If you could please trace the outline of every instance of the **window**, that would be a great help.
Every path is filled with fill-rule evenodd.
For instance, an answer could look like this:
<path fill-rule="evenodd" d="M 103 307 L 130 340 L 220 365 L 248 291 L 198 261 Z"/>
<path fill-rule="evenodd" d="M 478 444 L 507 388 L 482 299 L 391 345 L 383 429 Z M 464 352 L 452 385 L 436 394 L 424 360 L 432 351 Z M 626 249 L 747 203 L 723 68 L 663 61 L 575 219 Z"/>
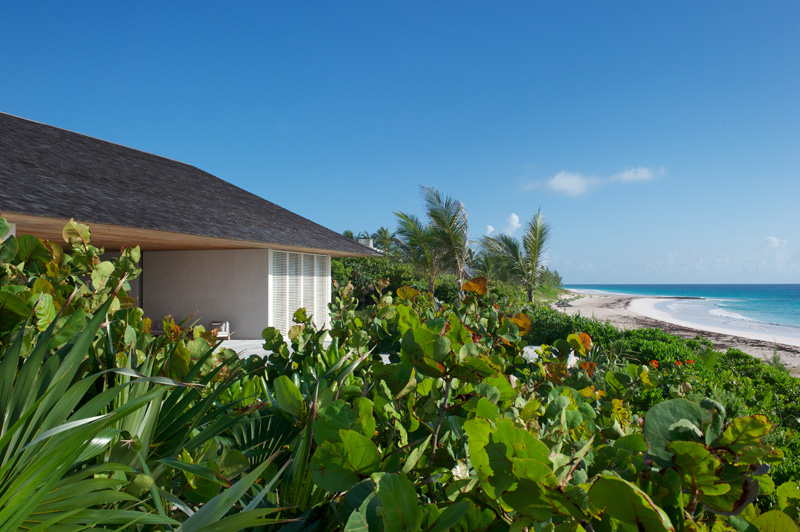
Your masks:
<path fill-rule="evenodd" d="M 269 325 L 275 327 L 285 335 L 293 324 L 292 317 L 297 309 L 304 307 L 318 328 L 327 327 L 329 319 L 328 309 L 331 287 L 329 255 L 320 255 L 270 250 L 269 281 Z"/>

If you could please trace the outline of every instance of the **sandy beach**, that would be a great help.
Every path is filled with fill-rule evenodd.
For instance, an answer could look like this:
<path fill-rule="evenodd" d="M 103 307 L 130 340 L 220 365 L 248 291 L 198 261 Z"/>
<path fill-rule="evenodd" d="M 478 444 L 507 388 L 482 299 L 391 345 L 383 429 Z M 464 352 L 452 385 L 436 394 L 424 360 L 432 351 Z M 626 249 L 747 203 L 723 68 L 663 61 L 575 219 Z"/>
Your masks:
<path fill-rule="evenodd" d="M 578 314 L 604 322 L 608 321 L 616 327 L 627 330 L 639 328 L 657 328 L 685 338 L 694 338 L 699 335 L 712 342 L 715 348 L 723 352 L 730 348 L 735 348 L 762 359 L 771 358 L 776 346 L 784 364 L 794 376 L 800 374 L 800 339 L 790 337 L 776 336 L 695 324 L 676 320 L 667 314 L 655 308 L 655 303 L 671 298 L 662 298 L 606 294 L 595 294 L 575 293 L 567 298 L 557 309 L 571 315 Z"/>

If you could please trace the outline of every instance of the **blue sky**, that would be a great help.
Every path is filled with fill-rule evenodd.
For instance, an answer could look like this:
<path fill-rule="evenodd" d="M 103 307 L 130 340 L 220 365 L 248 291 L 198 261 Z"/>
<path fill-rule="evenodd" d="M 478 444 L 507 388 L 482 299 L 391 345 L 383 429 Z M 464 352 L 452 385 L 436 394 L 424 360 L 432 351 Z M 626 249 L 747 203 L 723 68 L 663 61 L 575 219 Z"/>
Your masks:
<path fill-rule="evenodd" d="M 395 227 L 394 211 L 422 212 L 419 185 L 433 186 L 460 199 L 468 209 L 472 235 L 476 240 L 491 227 L 520 236 L 522 225 L 540 208 L 554 230 L 548 261 L 568 283 L 800 283 L 800 5 L 796 2 L 394 2 L 241 2 L 4 2 L 0 8 L 0 110 L 190 163 L 339 232 Z"/>

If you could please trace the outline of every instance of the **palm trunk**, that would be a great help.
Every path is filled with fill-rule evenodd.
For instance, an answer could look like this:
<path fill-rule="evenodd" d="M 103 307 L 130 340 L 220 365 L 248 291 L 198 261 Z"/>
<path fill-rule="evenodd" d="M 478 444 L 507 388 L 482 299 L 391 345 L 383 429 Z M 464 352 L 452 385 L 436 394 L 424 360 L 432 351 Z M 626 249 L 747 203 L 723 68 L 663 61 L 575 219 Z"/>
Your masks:
<path fill-rule="evenodd" d="M 464 295 L 463 290 L 463 272 L 459 270 L 459 274 L 457 280 L 457 293 L 456 308 L 460 308 L 463 300 Z"/>

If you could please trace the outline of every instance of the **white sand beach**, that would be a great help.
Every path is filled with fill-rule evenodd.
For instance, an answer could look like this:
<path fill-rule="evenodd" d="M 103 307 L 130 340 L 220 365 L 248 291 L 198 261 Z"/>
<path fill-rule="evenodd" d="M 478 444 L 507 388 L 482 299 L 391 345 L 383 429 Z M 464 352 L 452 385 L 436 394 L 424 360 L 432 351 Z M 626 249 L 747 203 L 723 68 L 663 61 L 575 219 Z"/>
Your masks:
<path fill-rule="evenodd" d="M 776 348 L 787 368 L 795 375 L 800 374 L 800 338 L 785 336 L 775 336 L 770 334 L 717 327 L 681 321 L 656 308 L 655 304 L 671 298 L 661 298 L 608 294 L 579 293 L 575 292 L 560 310 L 571 315 L 578 314 L 612 324 L 626 330 L 641 328 L 658 328 L 670 333 L 686 338 L 694 338 L 698 335 L 712 342 L 716 349 L 724 351 L 730 348 L 735 348 L 762 359 L 771 358 Z"/>

